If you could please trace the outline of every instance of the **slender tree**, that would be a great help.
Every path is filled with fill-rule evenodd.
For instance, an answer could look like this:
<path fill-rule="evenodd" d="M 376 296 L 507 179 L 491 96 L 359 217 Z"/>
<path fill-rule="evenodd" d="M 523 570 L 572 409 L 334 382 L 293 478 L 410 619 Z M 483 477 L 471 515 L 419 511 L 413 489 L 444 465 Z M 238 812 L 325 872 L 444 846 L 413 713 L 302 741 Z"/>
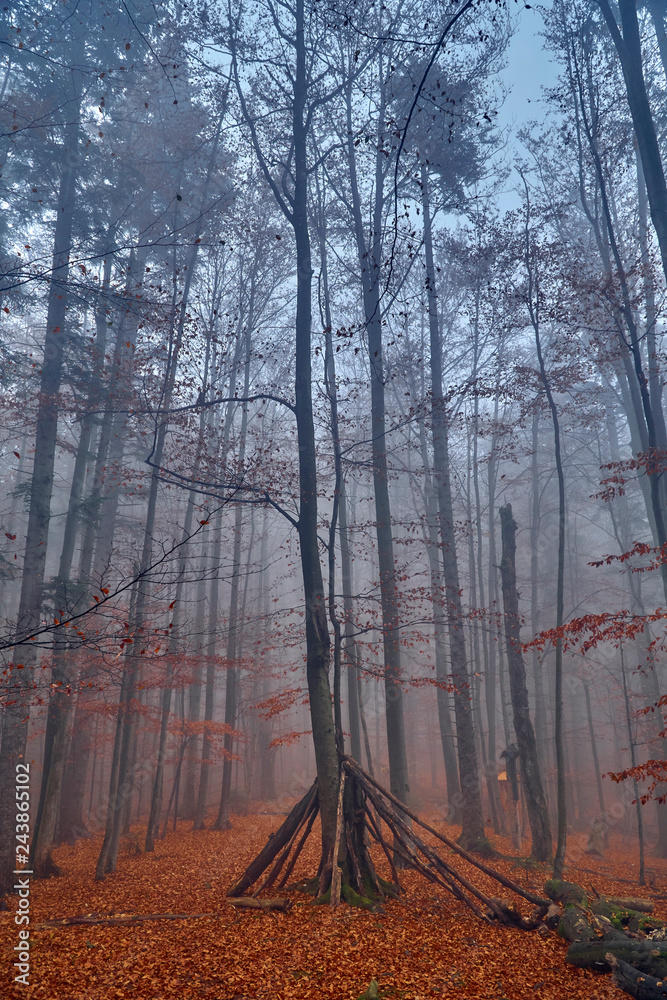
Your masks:
<path fill-rule="evenodd" d="M 526 674 L 520 642 L 520 621 L 515 562 L 517 526 L 512 514 L 512 508 L 509 504 L 499 509 L 502 535 L 502 555 L 500 564 L 502 579 L 505 633 L 514 726 L 519 753 L 519 760 L 532 838 L 531 856 L 540 861 L 549 861 L 552 856 L 551 832 L 546 801 L 543 790 L 534 730 L 530 716 L 526 680 Z"/>

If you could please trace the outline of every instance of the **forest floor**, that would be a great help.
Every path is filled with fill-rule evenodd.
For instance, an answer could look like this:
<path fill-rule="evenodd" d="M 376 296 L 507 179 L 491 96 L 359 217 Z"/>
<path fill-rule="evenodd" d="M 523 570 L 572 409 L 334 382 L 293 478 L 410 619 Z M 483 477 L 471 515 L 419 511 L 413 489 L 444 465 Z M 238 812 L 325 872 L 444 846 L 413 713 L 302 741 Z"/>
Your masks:
<path fill-rule="evenodd" d="M 375 977 L 383 997 L 417 1000 L 439 996 L 468 1000 L 576 1000 L 628 1000 L 609 978 L 565 965 L 566 943 L 553 932 L 547 935 L 485 925 L 457 901 L 411 872 L 404 873 L 404 893 L 377 915 L 343 905 L 333 911 L 294 891 L 294 907 L 287 912 L 236 911 L 226 902 L 225 893 L 284 818 L 265 813 L 234 816 L 231 831 L 192 833 L 186 823 L 158 844 L 154 854 L 132 854 L 131 849 L 143 844 L 143 829 L 123 841 L 116 874 L 97 884 L 92 879 L 101 836 L 59 848 L 54 854 L 64 877 L 32 882 L 30 901 L 30 986 L 13 984 L 18 929 L 12 912 L 0 913 L 0 997 L 55 1000 L 110 1000 L 132 998 L 147 1000 L 247 1000 L 251 998 L 356 1000 Z M 601 893 L 637 896 L 637 856 L 629 841 L 615 834 L 604 860 L 585 856 L 586 835 L 570 834 L 566 877 Z M 149 921 L 133 925 L 85 925 L 39 928 L 42 921 L 85 914 L 108 915 L 149 913 L 212 914 L 195 919 Z M 491 863 L 523 885 L 541 893 L 548 870 L 502 856 Z M 640 894 L 658 898 L 655 914 L 667 917 L 667 861 L 648 858 L 648 887 Z M 318 833 L 315 827 L 294 872 L 294 879 L 314 874 L 318 856 Z M 502 895 L 502 889 L 473 868 L 467 872 L 489 894 Z M 426 808 L 423 816 L 451 837 L 458 833 Z M 494 846 L 505 855 L 511 854 L 509 841 L 491 836 Z M 377 857 L 378 871 L 385 873 L 381 857 Z"/>

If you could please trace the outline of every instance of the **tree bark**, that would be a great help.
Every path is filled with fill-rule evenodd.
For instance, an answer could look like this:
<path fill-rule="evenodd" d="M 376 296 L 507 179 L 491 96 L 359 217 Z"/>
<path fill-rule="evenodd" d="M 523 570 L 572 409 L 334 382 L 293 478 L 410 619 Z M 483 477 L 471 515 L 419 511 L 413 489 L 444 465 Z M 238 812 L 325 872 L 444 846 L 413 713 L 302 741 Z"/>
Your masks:
<path fill-rule="evenodd" d="M 520 753 L 520 770 L 532 837 L 531 856 L 542 862 L 550 860 L 552 855 L 552 843 L 547 806 L 540 773 L 534 729 L 530 717 L 525 667 L 521 650 L 520 627 L 515 561 L 516 543 L 515 539 L 517 527 L 512 515 L 512 508 L 509 504 L 499 509 L 502 537 L 502 548 L 501 567 L 506 646 L 515 735 Z"/>
<path fill-rule="evenodd" d="M 308 83 L 304 0 L 296 0 L 296 68 L 292 117 L 294 148 L 294 191 L 291 221 L 296 242 L 297 276 L 295 377 L 295 407 L 299 460 L 299 507 L 298 530 L 305 605 L 306 647 L 306 667 L 322 826 L 322 851 L 324 859 L 331 856 L 334 844 L 339 773 L 328 672 L 330 643 L 326 613 L 317 529 L 317 470 L 312 398 L 311 328 L 312 318 L 312 272 L 310 237 L 308 223 L 308 178 L 306 106 Z"/>
<path fill-rule="evenodd" d="M 422 175 L 422 200 L 423 206 L 430 344 L 431 390 L 431 411 L 434 461 L 433 469 L 437 495 L 442 554 L 446 612 L 449 633 L 451 666 L 454 695 L 458 755 L 462 802 L 462 822 L 461 845 L 469 850 L 488 848 L 484 827 L 473 724 L 471 692 L 467 658 L 452 502 L 447 421 L 442 385 L 442 348 L 435 282 L 435 271 L 432 254 L 431 219 L 428 191 L 428 175 L 426 171 Z"/>
<path fill-rule="evenodd" d="M 76 686 L 79 672 L 75 647 L 66 634 L 56 634 L 52 670 L 52 695 L 47 718 L 40 798 L 32 838 L 32 867 L 37 877 L 60 873 L 50 855 L 56 836 L 62 789 L 74 712 Z M 73 472 L 56 584 L 54 613 L 58 619 L 71 612 L 70 602 L 71 578 L 76 539 L 80 521 L 84 482 L 94 422 L 91 412 L 87 412 L 82 419 Z M 103 297 L 96 311 L 96 336 L 87 402 L 88 411 L 92 411 L 99 401 L 106 348 L 106 310 Z M 110 284 L 112 255 L 105 257 L 102 290 L 103 296 Z"/>
<path fill-rule="evenodd" d="M 385 163 L 381 133 L 377 137 L 372 228 L 367 241 L 364 231 L 352 131 L 349 126 L 348 156 L 354 229 L 361 272 L 362 292 L 371 382 L 371 432 L 376 531 L 380 584 L 383 638 L 386 724 L 391 791 L 406 803 L 409 797 L 409 779 L 406 748 L 400 649 L 398 604 L 387 465 L 385 396 L 382 330 L 382 310 L 380 298 L 380 279 L 382 264 L 382 220 L 384 201 L 384 175 Z M 384 105 L 381 101 L 380 130 L 384 129 Z M 348 124 L 351 117 L 348 93 Z"/>
<path fill-rule="evenodd" d="M 219 830 L 228 829 L 232 826 L 229 816 L 232 768 L 233 734 L 230 730 L 234 728 L 236 722 L 238 673 L 236 663 L 238 652 L 238 617 L 242 532 L 243 524 L 241 503 L 235 508 L 229 624 L 226 656 L 225 723 L 229 728 L 224 735 L 224 750 L 222 784 L 218 815 L 213 828 Z M 246 402 L 242 406 L 241 423 L 237 463 L 239 480 L 243 478 L 244 470 L 248 415 L 248 406 Z M 249 389 L 251 342 L 251 334 L 253 322 L 252 290 L 246 333 L 246 350 L 243 393 L 243 399 L 247 398 Z"/>
<path fill-rule="evenodd" d="M 608 0 L 597 0 L 607 24 L 621 63 L 626 89 L 626 93 L 644 173 L 651 215 L 660 248 L 664 273 L 667 279 L 667 188 L 658 139 L 646 88 L 643 70 L 641 44 L 636 0 L 618 0 L 620 19 L 620 28 Z"/>
<path fill-rule="evenodd" d="M 447 669 L 444 593 L 439 545 L 437 499 L 430 467 L 424 421 L 419 421 L 419 431 L 422 463 L 425 470 L 424 501 L 426 517 L 426 534 L 425 541 L 430 574 L 430 594 L 433 613 L 435 673 L 438 719 L 441 745 L 445 770 L 448 805 L 447 821 L 459 825 L 462 819 L 461 796 L 455 738 L 451 715 L 450 681 Z"/>
<path fill-rule="evenodd" d="M 72 123 L 66 128 L 61 154 L 61 169 L 50 280 L 33 465 L 21 589 L 16 627 L 17 644 L 14 650 L 14 668 L 10 677 L 13 690 L 2 717 L 2 748 L 0 758 L 0 898 L 11 891 L 14 882 L 15 852 L 14 825 L 14 786 L 16 766 L 25 756 L 30 708 L 30 678 L 35 659 L 35 649 L 29 643 L 31 631 L 39 622 L 41 614 L 55 463 L 60 388 L 67 340 L 66 319 L 68 301 L 67 286 L 76 192 L 80 159 L 79 119 L 81 74 L 75 70 L 71 75 L 71 84 L 74 94 L 70 96 L 69 119 Z"/>

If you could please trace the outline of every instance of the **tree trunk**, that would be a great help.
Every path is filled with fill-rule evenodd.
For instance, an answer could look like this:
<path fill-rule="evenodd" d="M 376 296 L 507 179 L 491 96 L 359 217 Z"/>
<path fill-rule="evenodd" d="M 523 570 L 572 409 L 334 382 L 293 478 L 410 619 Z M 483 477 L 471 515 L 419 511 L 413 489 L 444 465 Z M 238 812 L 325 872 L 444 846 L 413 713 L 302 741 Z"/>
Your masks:
<path fill-rule="evenodd" d="M 665 26 L 665 12 L 661 0 L 647 0 L 647 5 L 653 21 L 665 78 L 667 82 L 667 32 Z"/>
<path fill-rule="evenodd" d="M 426 517 L 426 536 L 425 540 L 430 574 L 430 593 L 434 627 L 434 650 L 437 705 L 440 738 L 444 762 L 448 804 L 447 821 L 459 825 L 462 819 L 461 797 L 455 739 L 451 715 L 450 682 L 447 669 L 444 593 L 439 551 L 437 500 L 430 469 L 425 424 L 420 420 L 419 429 L 422 463 L 425 470 L 424 496 Z"/>
<path fill-rule="evenodd" d="M 601 972 L 610 971 L 610 965 L 605 958 L 606 954 L 610 954 L 617 958 L 627 962 L 640 971 L 662 977 L 667 976 L 667 944 L 661 941 L 645 940 L 626 940 L 606 941 L 602 940 L 578 941 L 569 946 L 566 956 L 566 962 L 578 968 L 586 968 Z"/>
<path fill-rule="evenodd" d="M 84 818 L 83 812 L 89 761 L 94 740 L 93 733 L 93 704 L 95 697 L 95 690 L 87 685 L 85 672 L 80 680 L 80 688 L 75 709 L 71 743 L 65 766 L 60 803 L 60 812 L 56 837 L 56 842 L 66 842 L 72 846 L 79 838 L 88 836 L 87 824 Z"/>
<path fill-rule="evenodd" d="M 479 589 L 479 602 L 476 596 L 472 602 L 474 607 L 486 608 L 483 567 L 482 534 L 482 511 L 480 493 L 478 461 L 479 415 L 479 398 L 475 395 L 472 433 L 473 441 L 471 468 L 475 502 L 476 552 L 472 536 L 472 517 L 470 523 L 471 557 L 476 555 L 476 564 L 472 559 L 471 580 L 474 571 Z M 493 740 L 490 733 L 487 745 L 484 739 L 481 706 L 480 702 L 479 717 L 481 753 L 491 814 L 495 833 L 501 833 L 504 826 L 495 751 L 495 718 Z M 478 622 L 473 622 L 473 636 L 475 656 L 479 656 L 479 633 L 481 627 L 482 660 L 478 667 L 483 666 L 483 672 L 488 720 L 489 695 L 487 688 L 492 685 L 495 689 L 495 669 L 491 673 L 487 629 Z M 475 357 L 474 376 L 476 379 L 479 336 L 478 312 L 479 308 L 479 290 L 477 288 L 475 330 Z"/>
<path fill-rule="evenodd" d="M 299 507 L 298 530 L 305 605 L 306 649 L 306 667 L 322 826 L 322 855 L 325 859 L 332 856 L 335 834 L 339 771 L 328 673 L 330 644 L 324 596 L 317 527 L 317 470 L 312 398 L 311 332 L 312 312 L 312 269 L 308 214 L 308 181 L 306 104 L 308 83 L 306 57 L 304 0 L 296 0 L 296 64 L 292 119 L 295 163 L 293 205 L 291 220 L 296 241 L 297 275 L 295 378 L 295 406 L 299 459 Z"/>
<path fill-rule="evenodd" d="M 127 268 L 124 295 L 128 303 L 123 313 L 119 316 L 113 355 L 106 387 L 101 395 L 102 406 L 113 412 L 104 412 L 102 416 L 92 486 L 86 502 L 85 519 L 79 564 L 79 579 L 85 583 L 92 579 L 98 587 L 109 572 L 115 532 L 128 416 L 123 410 L 131 404 L 131 376 L 141 317 L 136 307 L 137 296 L 142 286 L 147 249 L 137 253 L 131 252 Z"/>
<path fill-rule="evenodd" d="M 166 414 L 157 428 L 152 456 L 152 470 L 142 549 L 134 592 L 134 612 L 131 618 L 130 636 L 134 641 L 127 645 L 123 670 L 123 682 L 117 720 L 118 761 L 115 787 L 110 785 L 109 801 L 111 814 L 108 818 L 106 832 L 96 868 L 96 880 L 102 880 L 107 872 L 115 872 L 120 838 L 124 817 L 129 823 L 129 810 L 134 789 L 137 719 L 135 701 L 141 668 L 141 656 L 134 647 L 142 642 L 141 635 L 145 622 L 146 605 L 149 594 L 149 583 L 146 577 L 152 557 L 160 472 L 169 420 Z M 176 280 L 174 286 L 169 356 L 166 365 L 162 409 L 167 415 L 171 404 L 179 357 L 184 335 L 187 305 L 192 278 L 195 270 L 197 246 L 193 246 L 188 263 L 180 307 L 176 308 Z M 176 261 L 174 256 L 174 278 L 176 273 Z M 123 686 L 125 698 L 122 702 Z"/>
<path fill-rule="evenodd" d="M 14 789 L 16 766 L 25 756 L 30 708 L 31 669 L 35 660 L 35 649 L 27 641 L 40 620 L 51 509 L 60 389 L 66 342 L 67 285 L 76 187 L 80 162 L 79 141 L 80 73 L 71 73 L 73 93 L 68 118 L 73 123 L 66 128 L 61 155 L 61 170 L 47 311 L 44 348 L 22 579 L 16 627 L 17 644 L 14 650 L 14 669 L 10 683 L 13 690 L 2 717 L 2 748 L 0 758 L 0 898 L 11 891 L 14 882 L 15 852 L 15 830 Z"/>
<path fill-rule="evenodd" d="M 182 615 L 182 595 L 189 554 L 194 559 L 188 544 L 192 529 L 197 492 L 194 487 L 189 490 L 179 553 L 176 590 L 169 648 L 170 655 L 177 655 L 179 649 L 183 651 L 183 638 L 180 634 Z M 184 801 L 180 812 L 184 818 L 193 819 L 195 808 L 196 769 L 193 748 L 188 763 Z M 189 722 L 199 723 L 202 672 L 201 661 L 198 655 L 194 681 L 189 687 Z M 199 477 L 205 438 L 207 409 L 200 409 L 197 445 L 190 481 L 195 484 Z M 207 329 L 206 345 L 202 377 L 201 400 L 206 401 L 212 341 L 214 333 L 215 321 L 212 317 Z M 151 811 L 155 808 L 153 839 L 158 835 L 159 817 L 162 799 L 162 777 L 156 774 Z M 203 568 L 198 587 L 195 635 L 200 637 L 203 631 L 204 575 Z M 158 760 L 158 772 L 164 765 L 163 753 Z M 169 713 L 170 700 L 165 710 Z M 154 800 L 159 795 L 159 803 Z M 165 691 L 165 703 L 168 698 Z M 161 732 L 161 747 L 163 741 Z"/>
<path fill-rule="evenodd" d="M 506 644 L 514 726 L 520 757 L 521 774 L 532 837 L 531 856 L 541 862 L 550 860 L 552 855 L 552 844 L 547 805 L 543 790 L 534 731 L 530 717 L 525 668 L 521 648 L 519 611 L 515 564 L 516 543 L 515 538 L 517 526 L 513 519 L 511 504 L 499 509 L 501 522 L 502 544 L 501 570 Z"/>
<path fill-rule="evenodd" d="M 222 787 L 218 815 L 214 826 L 216 830 L 228 829 L 232 826 L 229 817 L 231 785 L 232 757 L 234 736 L 231 730 L 235 727 L 237 711 L 237 693 L 238 673 L 236 663 L 238 652 L 238 610 L 241 561 L 242 523 L 242 505 L 238 503 L 235 510 L 229 624 L 226 655 L 226 680 L 225 723 L 229 728 L 224 735 L 224 749 Z M 253 297 L 252 281 L 245 338 L 246 348 L 243 393 L 244 400 L 248 397 L 250 372 L 251 344 L 251 337 L 254 318 Z M 239 482 L 243 479 L 248 417 L 248 404 L 243 402 L 237 461 Z"/>
<path fill-rule="evenodd" d="M 348 715 L 350 735 L 350 755 L 361 764 L 361 744 L 360 687 L 362 680 L 358 664 L 359 656 L 354 634 L 353 575 L 348 525 L 347 496 L 344 481 L 341 486 L 339 502 L 339 534 L 341 558 L 341 572 L 343 591 L 344 623 L 344 650 L 347 663 L 347 681 Z"/>
<path fill-rule="evenodd" d="M 321 304 L 320 309 L 325 335 L 325 387 L 329 398 L 335 474 L 335 494 L 330 522 L 329 541 L 329 615 L 334 631 L 334 712 L 339 750 L 344 751 L 344 745 L 341 715 L 341 673 L 343 650 L 347 664 L 347 701 L 352 758 L 361 762 L 359 695 L 359 675 L 356 644 L 354 640 L 352 566 L 348 530 L 347 505 L 340 441 L 335 355 L 333 349 L 331 304 L 329 288 L 326 221 L 326 204 L 319 182 L 317 186 L 319 244 L 323 298 L 323 315 Z M 335 606 L 335 550 L 336 532 L 340 543 L 344 622 L 344 640 Z"/>
<path fill-rule="evenodd" d="M 146 853 L 154 851 L 155 841 L 159 833 L 159 826 L 162 806 L 164 775 L 164 762 L 166 750 L 172 693 L 172 682 L 173 676 L 172 653 L 168 658 L 167 672 L 162 696 L 160 728 L 158 746 L 158 760 L 153 785 L 149 818 L 146 835 L 144 849 Z"/>
<path fill-rule="evenodd" d="M 259 650 L 261 675 L 260 688 L 260 698 L 263 703 L 270 697 L 270 679 L 268 675 L 268 659 L 267 652 L 271 645 L 270 633 L 271 629 L 269 610 L 270 584 L 270 567 L 268 561 L 268 508 L 264 512 L 260 544 L 259 623 L 264 639 Z M 270 747 L 272 732 L 271 720 L 259 716 L 256 723 L 257 745 L 260 767 L 259 796 L 265 803 L 276 798 L 275 775 L 275 748 Z"/>
<path fill-rule="evenodd" d="M 464 618 L 461 598 L 453 512 L 449 463 L 447 419 L 442 386 L 442 348 L 435 282 L 435 270 L 432 253 L 430 204 L 428 194 L 428 174 L 425 169 L 422 173 L 422 194 L 430 340 L 431 390 L 431 409 L 435 482 L 437 495 L 445 590 L 446 615 L 449 629 L 450 652 L 456 722 L 457 743 L 462 800 L 462 822 L 461 845 L 469 850 L 488 848 L 484 827 L 473 724 L 470 680 L 467 663 Z"/>
<path fill-rule="evenodd" d="M 532 636 L 536 636 L 540 626 L 540 607 L 538 602 L 540 519 L 540 494 L 538 458 L 540 409 L 536 406 L 533 413 L 531 435 L 531 503 L 530 526 L 530 566 L 531 598 L 530 625 Z M 543 659 L 537 647 L 533 647 L 531 653 L 533 675 L 535 691 L 535 731 L 540 769 L 546 780 L 547 768 L 547 711 L 543 672 Z M 547 788 L 545 783 L 544 793 L 547 798 Z"/>
<path fill-rule="evenodd" d="M 382 237 L 384 194 L 384 163 L 383 146 L 379 135 L 375 166 L 375 180 L 372 229 L 367 243 L 364 231 L 352 132 L 349 127 L 348 158 L 350 173 L 354 229 L 361 272 L 363 301 L 371 381 L 371 433 L 376 530 L 382 610 L 386 720 L 391 792 L 403 801 L 408 802 L 409 780 L 405 736 L 399 631 L 399 619 L 387 466 L 385 398 L 380 281 L 382 266 Z M 384 129 L 384 113 L 380 110 L 380 128 Z M 348 124 L 352 115 L 348 102 Z"/>
<path fill-rule="evenodd" d="M 527 285 L 526 306 L 534 335 L 540 378 L 552 419 L 554 442 L 554 453 L 558 485 L 558 512 L 559 516 L 557 577 L 556 588 L 556 628 L 560 630 L 564 621 L 564 584 L 566 515 L 565 482 L 562 458 L 560 425 L 558 411 L 553 396 L 543 357 L 540 328 L 541 318 L 541 299 L 539 273 L 536 269 L 530 237 L 530 204 L 526 187 L 525 255 L 524 264 L 526 271 Z M 567 818 L 565 760 L 563 728 L 563 639 L 559 632 L 555 645 L 554 737 L 557 778 L 557 843 L 553 870 L 555 878 L 562 878 L 567 840 Z"/>
<path fill-rule="evenodd" d="M 597 741 L 594 728 L 591 706 L 590 691 L 588 683 L 583 681 L 587 717 L 587 721 L 596 780 L 596 786 L 598 801 L 599 816 L 605 824 L 606 823 L 605 814 L 606 813 L 602 780 L 597 749 Z"/>
<path fill-rule="evenodd" d="M 222 548 L 222 515 L 219 515 L 215 524 L 212 560 L 214 569 L 211 583 L 209 617 L 209 641 L 206 651 L 206 668 L 204 708 L 204 730 L 202 743 L 200 773 L 195 810 L 193 820 L 193 830 L 204 830 L 208 803 L 210 782 L 212 739 L 209 723 L 213 722 L 215 694 L 216 654 L 216 635 L 219 604 L 219 577 Z M 229 403 L 224 437 L 227 438 L 231 417 Z"/>
<path fill-rule="evenodd" d="M 660 249 L 664 273 L 667 279 L 667 187 L 655 125 L 647 93 L 643 70 L 640 33 L 637 12 L 637 0 L 617 0 L 620 17 L 620 29 L 608 0 L 597 0 L 609 29 L 620 60 L 626 87 L 626 93 L 644 173 L 651 214 Z"/>
<path fill-rule="evenodd" d="M 222 551 L 222 515 L 219 515 L 215 526 L 212 561 L 213 565 L 213 574 L 211 582 L 209 616 L 209 641 L 207 646 L 204 721 L 205 726 L 202 742 L 200 776 L 193 822 L 193 830 L 205 830 L 205 824 L 209 793 L 212 743 L 210 727 L 205 725 L 212 722 L 214 713 L 217 630 L 219 603 L 220 566 Z M 235 396 L 236 374 L 243 339 L 239 334 L 233 363 L 231 367 L 229 397 L 225 413 L 223 434 L 218 461 L 221 466 L 227 461 L 234 410 L 233 396 Z"/>
<path fill-rule="evenodd" d="M 488 728 L 488 758 L 496 767 L 498 759 L 497 734 L 498 700 L 497 696 L 499 688 L 501 696 L 500 716 L 503 722 L 503 731 L 505 735 L 505 747 L 511 743 L 506 728 L 502 678 L 503 651 L 502 630 L 499 619 L 498 565 L 496 537 L 496 488 L 498 432 L 496 428 L 491 436 L 487 466 L 488 488 L 488 552 L 487 591 L 490 614 L 490 637 L 488 655 L 488 669 L 485 687 Z M 497 391 L 494 406 L 494 427 L 498 427 L 499 411 L 498 401 L 499 386 L 497 381 Z M 499 809 L 501 829 L 504 833 L 506 829 L 502 800 Z"/>
<path fill-rule="evenodd" d="M 67 634 L 56 634 L 52 671 L 52 695 L 47 718 L 44 755 L 39 805 L 33 829 L 32 852 L 32 866 L 37 876 L 59 873 L 51 857 L 51 851 L 56 835 L 68 746 L 72 726 L 78 670 L 77 656 Z M 93 415 L 89 412 L 83 415 L 70 489 L 70 493 L 56 584 L 54 613 L 56 618 L 62 618 L 71 612 L 69 595 L 76 538 L 81 516 L 81 506 L 85 476 L 94 422 Z M 99 403 L 106 347 L 106 310 L 103 297 L 96 311 L 96 337 L 87 404 L 90 412 Z M 110 254 L 105 257 L 102 294 L 109 288 L 112 258 Z"/>
<path fill-rule="evenodd" d="M 621 673 L 627 731 L 631 758 L 631 765 L 634 769 L 637 765 L 636 754 L 635 738 L 632 728 L 630 704 L 624 659 L 622 642 L 619 647 Z M 639 885 L 645 885 L 645 852 L 642 807 L 640 799 L 640 793 L 637 780 L 633 778 L 633 789 L 635 800 L 639 857 Z"/>

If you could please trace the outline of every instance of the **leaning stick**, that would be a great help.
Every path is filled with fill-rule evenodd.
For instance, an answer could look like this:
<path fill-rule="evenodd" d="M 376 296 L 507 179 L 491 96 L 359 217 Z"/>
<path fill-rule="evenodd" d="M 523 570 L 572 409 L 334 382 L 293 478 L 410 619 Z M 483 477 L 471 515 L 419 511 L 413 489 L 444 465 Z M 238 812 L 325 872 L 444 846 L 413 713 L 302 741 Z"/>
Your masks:
<path fill-rule="evenodd" d="M 547 905 L 549 901 L 544 897 L 536 895 L 503 875 L 473 856 L 454 841 L 439 832 L 429 824 L 422 820 L 403 803 L 362 770 L 353 759 L 345 755 L 343 759 L 345 766 L 354 773 L 362 785 L 372 784 L 383 796 L 425 830 L 471 864 L 528 901 L 540 906 Z"/>
<path fill-rule="evenodd" d="M 340 904 L 341 890 L 341 870 L 338 864 L 338 858 L 343 825 L 343 801 L 346 776 L 345 770 L 341 769 L 338 795 L 335 836 L 332 857 L 332 876 L 331 881 L 330 904 L 331 908 L 335 908 Z"/>
<path fill-rule="evenodd" d="M 360 867 L 356 852 L 354 849 L 349 823 L 344 823 L 345 834 L 348 856 L 352 863 L 353 871 L 353 875 L 357 891 L 362 895 L 364 890 Z M 374 870 L 369 865 L 370 875 L 379 891 L 380 888 Z M 370 861 L 368 854 L 366 860 Z M 362 845 L 362 851 L 365 846 Z"/>
<path fill-rule="evenodd" d="M 415 852 L 410 848 L 400 827 L 394 826 L 393 817 L 382 810 L 381 814 L 394 835 L 395 841 L 394 850 L 406 858 L 417 871 L 427 880 L 444 888 L 465 905 L 479 918 L 483 920 L 487 919 L 474 902 L 463 891 L 445 871 L 439 870 L 434 864 L 433 869 L 429 868 Z M 417 848 L 428 857 L 419 838 L 414 838 L 406 824 L 401 824 Z M 383 847 L 388 851 L 388 846 L 383 840 Z M 403 850 L 397 850 L 398 846 L 402 846 Z"/>
<path fill-rule="evenodd" d="M 388 846 L 382 837 L 381 832 L 370 810 L 366 810 L 366 824 L 372 835 L 382 847 L 389 863 L 393 879 L 399 889 L 401 888 L 397 870 L 390 850 Z"/>
<path fill-rule="evenodd" d="M 317 791 L 317 781 L 311 787 L 292 810 L 278 830 L 270 837 L 268 842 L 257 857 L 253 860 L 244 873 L 227 891 L 227 896 L 237 897 L 246 891 L 260 878 L 282 849 L 285 844 L 292 839 L 295 829 L 301 827 L 304 816 L 308 812 Z"/>
<path fill-rule="evenodd" d="M 319 806 L 317 796 L 314 803 L 306 828 L 278 884 L 278 888 L 283 888 L 286 884 L 295 866 L 297 860 L 306 841 L 307 840 L 319 811 Z"/>
<path fill-rule="evenodd" d="M 382 803 L 369 791 L 369 795 L 374 803 L 376 808 L 395 836 L 408 852 L 410 860 L 423 876 L 429 880 L 441 884 L 480 918 L 485 918 L 477 906 L 455 882 L 462 880 L 457 873 L 443 862 L 435 852 L 431 851 L 391 808 Z M 410 839 L 436 870 L 437 875 L 425 865 L 421 859 L 411 850 L 405 840 L 406 835 Z M 469 883 L 461 882 L 486 904 L 495 909 L 491 901 L 477 890 Z M 382 847 L 388 852 L 388 845 L 381 839 Z"/>
<path fill-rule="evenodd" d="M 316 793 L 308 804 L 296 828 L 285 846 L 277 857 L 273 866 L 269 872 L 252 895 L 256 898 L 260 892 L 272 885 L 280 873 L 300 832 L 314 808 L 317 810 L 316 800 L 317 802 Z"/>
<path fill-rule="evenodd" d="M 384 817 L 386 823 L 388 816 L 393 823 L 388 823 L 396 833 L 394 825 L 403 830 L 430 863 L 437 871 L 455 896 L 472 909 L 479 916 L 483 916 L 478 908 L 455 883 L 458 882 L 493 911 L 500 920 L 506 923 L 506 915 L 493 899 L 486 895 L 464 876 L 441 859 L 438 854 L 421 840 L 400 816 L 385 803 L 380 803 L 376 801 L 376 806 Z"/>

